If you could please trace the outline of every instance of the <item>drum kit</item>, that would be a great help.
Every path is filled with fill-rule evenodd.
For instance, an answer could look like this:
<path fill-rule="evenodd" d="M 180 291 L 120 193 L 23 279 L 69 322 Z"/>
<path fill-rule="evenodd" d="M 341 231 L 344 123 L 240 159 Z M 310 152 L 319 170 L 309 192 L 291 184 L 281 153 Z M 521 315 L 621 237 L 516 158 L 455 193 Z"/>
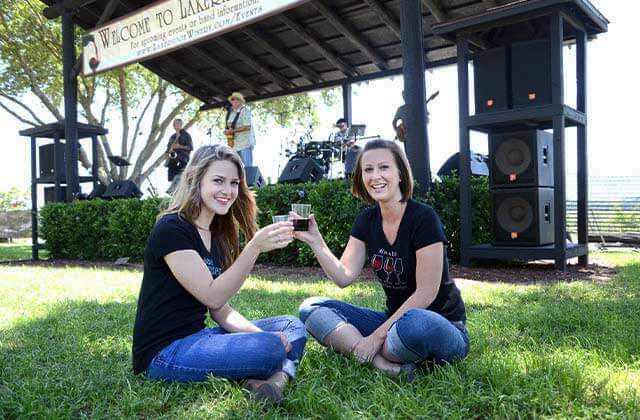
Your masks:
<path fill-rule="evenodd" d="M 318 141 L 313 139 L 310 130 L 306 132 L 296 141 L 289 141 L 288 146 L 284 151 L 284 156 L 289 160 L 307 157 L 312 159 L 323 169 L 325 178 L 338 178 L 351 175 L 356 157 L 361 148 L 356 143 L 356 141 L 378 138 L 380 136 L 358 137 L 358 134 L 364 134 L 364 125 L 361 126 L 352 126 L 347 137 L 353 140 L 349 145 L 337 138 L 332 134 L 326 140 Z"/>

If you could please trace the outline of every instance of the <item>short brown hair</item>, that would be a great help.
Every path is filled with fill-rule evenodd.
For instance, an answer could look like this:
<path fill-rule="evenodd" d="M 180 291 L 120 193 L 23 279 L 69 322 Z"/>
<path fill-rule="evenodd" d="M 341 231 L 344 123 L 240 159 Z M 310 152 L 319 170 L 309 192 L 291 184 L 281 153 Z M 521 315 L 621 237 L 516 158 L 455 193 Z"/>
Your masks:
<path fill-rule="evenodd" d="M 352 193 L 355 197 L 359 198 L 368 203 L 372 204 L 376 201 L 371 197 L 367 191 L 362 178 L 362 156 L 368 151 L 376 149 L 384 149 L 389 150 L 392 154 L 399 171 L 400 179 L 400 190 L 402 195 L 401 202 L 407 202 L 412 196 L 414 183 L 412 174 L 409 163 L 404 152 L 397 143 L 387 140 L 372 140 L 366 144 L 362 151 L 358 154 L 353 176 Z"/>

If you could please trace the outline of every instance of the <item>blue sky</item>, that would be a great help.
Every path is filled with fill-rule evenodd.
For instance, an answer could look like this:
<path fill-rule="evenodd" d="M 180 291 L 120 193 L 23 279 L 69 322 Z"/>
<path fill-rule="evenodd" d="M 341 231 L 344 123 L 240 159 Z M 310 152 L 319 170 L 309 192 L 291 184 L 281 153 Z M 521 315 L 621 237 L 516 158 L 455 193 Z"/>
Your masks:
<path fill-rule="evenodd" d="M 588 44 L 588 129 L 590 174 L 594 176 L 615 175 L 640 176 L 640 138 L 635 125 L 640 96 L 636 67 L 633 58 L 635 54 L 636 17 L 640 15 L 640 2 L 592 0 L 593 4 L 611 21 L 608 32 Z M 429 105 L 430 115 L 429 133 L 432 172 L 436 171 L 445 160 L 458 149 L 457 75 L 454 65 L 427 72 L 427 94 L 440 89 L 440 95 Z M 384 138 L 392 138 L 391 121 L 397 106 L 401 104 L 402 77 L 395 77 L 354 85 L 353 122 L 367 124 L 367 135 L 378 134 Z M 0 166 L 1 190 L 14 186 L 28 190 L 30 181 L 29 140 L 19 136 L 18 131 L 24 127 L 4 111 L 0 111 L 0 128 L 4 136 L 4 160 Z M 299 127 L 297 131 L 275 127 L 259 127 L 258 142 L 254 158 L 264 175 L 275 179 L 286 163 L 285 157 L 280 154 L 285 145 L 284 140 L 297 138 L 305 127 Z M 341 115 L 341 102 L 330 108 L 322 107 L 319 111 L 321 123 L 313 131 L 314 139 L 324 140 L 333 129 L 332 125 Z M 568 195 L 573 191 L 575 167 L 575 129 L 567 129 L 567 151 Z M 567 63 L 565 70 L 567 104 L 575 104 L 574 69 Z M 211 140 L 206 134 L 206 126 L 192 129 L 195 145 L 208 144 Z M 162 166 L 150 179 L 162 192 L 166 187 L 166 174 Z M 486 152 L 486 140 L 481 136 L 473 136 L 472 149 Z M 575 48 L 566 51 L 567 62 L 574 59 Z M 112 138 L 118 139 L 118 133 L 111 129 Z"/>

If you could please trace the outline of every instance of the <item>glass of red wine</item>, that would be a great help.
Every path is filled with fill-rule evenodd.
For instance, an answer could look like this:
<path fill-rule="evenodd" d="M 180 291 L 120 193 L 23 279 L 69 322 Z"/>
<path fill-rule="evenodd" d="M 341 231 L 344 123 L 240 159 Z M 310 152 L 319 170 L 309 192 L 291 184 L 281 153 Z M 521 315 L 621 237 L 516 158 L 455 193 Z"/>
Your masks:
<path fill-rule="evenodd" d="M 293 224 L 295 231 L 308 231 L 309 223 L 309 217 L 311 209 L 311 204 L 292 204 L 291 209 L 294 214 Z"/>
<path fill-rule="evenodd" d="M 383 259 L 381 255 L 375 254 L 372 259 L 372 266 L 375 271 L 382 269 L 383 263 Z"/>
<path fill-rule="evenodd" d="M 391 258 L 387 258 L 385 261 L 383 268 L 387 275 L 387 280 L 389 280 L 390 275 L 394 270 L 393 263 L 393 259 Z"/>

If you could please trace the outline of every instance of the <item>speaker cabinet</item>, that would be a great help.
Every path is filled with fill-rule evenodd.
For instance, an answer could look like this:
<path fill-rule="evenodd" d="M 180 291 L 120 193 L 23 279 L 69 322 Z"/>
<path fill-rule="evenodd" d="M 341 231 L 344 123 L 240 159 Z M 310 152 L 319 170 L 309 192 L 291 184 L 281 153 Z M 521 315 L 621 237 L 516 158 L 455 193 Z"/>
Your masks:
<path fill-rule="evenodd" d="M 45 204 L 53 203 L 58 202 L 66 202 L 66 186 L 59 186 L 59 194 L 56 198 L 55 191 L 55 187 L 44 187 L 44 200 Z"/>
<path fill-rule="evenodd" d="M 65 183 L 65 158 L 64 160 L 65 145 L 63 142 L 59 142 L 57 149 L 55 143 L 49 143 L 39 147 L 39 170 L 40 178 L 53 181 L 55 178 L 55 166 L 57 167 L 57 176 L 60 183 Z M 55 164 L 54 166 L 54 158 L 55 160 Z"/>
<path fill-rule="evenodd" d="M 288 162 L 279 178 L 278 182 L 284 183 L 318 182 L 323 176 L 324 171 L 316 161 L 309 157 L 298 157 L 292 159 Z"/>
<path fill-rule="evenodd" d="M 550 61 L 551 57 L 550 44 L 549 40 L 544 39 L 540 40 L 513 43 L 511 49 L 511 82 L 512 102 L 513 108 L 520 107 L 532 106 L 552 104 L 551 90 L 551 66 Z"/>
<path fill-rule="evenodd" d="M 554 188 L 524 188 L 522 189 L 511 189 L 495 190 L 491 192 L 492 198 L 492 212 L 494 245 L 530 246 L 536 246 L 554 243 Z"/>
<path fill-rule="evenodd" d="M 105 192 L 101 197 L 105 199 L 128 198 L 140 198 L 143 194 L 138 188 L 134 182 L 129 180 L 123 181 L 115 181 L 108 185 Z"/>
<path fill-rule="evenodd" d="M 264 179 L 258 167 L 256 166 L 249 166 L 245 167 L 246 179 L 248 186 L 257 188 L 261 188 L 265 183 Z"/>
<path fill-rule="evenodd" d="M 547 187 L 554 187 L 553 168 L 553 135 L 540 129 L 505 133 L 493 133 L 489 135 L 490 183 L 491 188 L 518 187 L 532 187 L 536 186 Z"/>
<path fill-rule="evenodd" d="M 509 99 L 509 68 L 508 51 L 505 47 L 501 47 L 482 51 L 475 52 L 473 59 L 474 67 L 474 80 L 475 110 L 476 114 L 489 112 L 499 110 L 505 110 L 510 108 Z"/>

